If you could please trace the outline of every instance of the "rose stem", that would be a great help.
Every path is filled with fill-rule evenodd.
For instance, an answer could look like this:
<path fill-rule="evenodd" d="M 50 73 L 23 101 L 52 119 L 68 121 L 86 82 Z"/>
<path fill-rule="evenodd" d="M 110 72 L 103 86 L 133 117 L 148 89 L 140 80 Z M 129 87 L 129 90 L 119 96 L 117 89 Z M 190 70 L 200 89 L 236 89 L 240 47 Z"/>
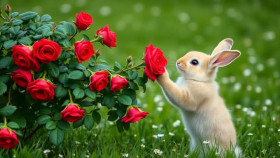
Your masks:
<path fill-rule="evenodd" d="M 11 102 L 11 89 L 10 87 L 8 94 L 8 99 L 7 104 L 8 106 Z"/>
<path fill-rule="evenodd" d="M 68 89 L 68 93 L 70 101 L 70 103 L 74 103 L 73 100 L 72 95 L 70 89 Z"/>
<path fill-rule="evenodd" d="M 71 41 L 78 33 L 79 32 L 78 29 L 76 29 L 74 34 L 69 38 L 69 41 Z"/>
<path fill-rule="evenodd" d="M 116 73 L 121 73 L 125 71 L 131 70 L 137 68 L 144 66 L 145 66 L 145 63 L 144 62 L 140 64 L 133 67 L 121 70 Z"/>
<path fill-rule="evenodd" d="M 98 37 L 90 41 L 92 43 L 100 41 L 103 39 L 101 36 L 98 36 Z"/>
<path fill-rule="evenodd" d="M 45 80 L 47 73 L 46 69 L 43 74 L 43 75 L 42 79 Z"/>

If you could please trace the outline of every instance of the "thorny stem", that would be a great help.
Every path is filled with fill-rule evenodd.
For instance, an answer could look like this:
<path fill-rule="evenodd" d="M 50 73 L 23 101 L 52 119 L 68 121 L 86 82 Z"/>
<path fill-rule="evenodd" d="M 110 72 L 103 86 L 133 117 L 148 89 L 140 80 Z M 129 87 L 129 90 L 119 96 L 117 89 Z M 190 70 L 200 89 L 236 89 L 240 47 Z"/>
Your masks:
<path fill-rule="evenodd" d="M 74 34 L 69 38 L 69 42 L 70 41 L 77 35 L 79 31 L 76 29 Z"/>
<path fill-rule="evenodd" d="M 8 94 L 8 100 L 7 105 L 10 105 L 11 101 L 11 89 L 13 88 L 10 88 Z"/>
<path fill-rule="evenodd" d="M 72 95 L 70 89 L 68 89 L 68 93 L 70 101 L 70 103 L 74 103 L 73 100 Z"/>
<path fill-rule="evenodd" d="M 89 69 L 86 70 L 89 71 L 91 74 L 92 75 L 95 73 Z"/>
<path fill-rule="evenodd" d="M 124 69 L 118 71 L 117 73 L 121 73 L 126 71 L 138 68 L 145 66 L 145 65 L 144 61 L 143 63 L 136 65 L 136 66 Z"/>
<path fill-rule="evenodd" d="M 7 127 L 7 119 L 4 115 L 3 120 L 4 118 L 4 127 Z"/>
<path fill-rule="evenodd" d="M 103 39 L 101 36 L 96 36 L 98 37 L 90 41 L 92 43 L 97 42 Z"/>

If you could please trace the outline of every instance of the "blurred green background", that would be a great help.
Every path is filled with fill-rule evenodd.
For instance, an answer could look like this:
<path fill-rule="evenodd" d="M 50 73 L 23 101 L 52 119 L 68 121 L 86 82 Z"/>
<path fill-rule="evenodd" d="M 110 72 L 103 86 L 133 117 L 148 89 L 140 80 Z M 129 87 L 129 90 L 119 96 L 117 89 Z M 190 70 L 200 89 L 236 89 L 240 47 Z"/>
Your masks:
<path fill-rule="evenodd" d="M 94 36 L 96 30 L 108 24 L 111 30 L 117 34 L 117 48 L 102 48 L 102 58 L 112 62 L 116 60 L 124 64 L 127 56 L 132 55 L 136 63 L 141 61 L 146 46 L 151 43 L 162 50 L 168 61 L 167 69 L 174 81 L 178 75 L 175 65 L 176 60 L 189 51 L 196 50 L 210 54 L 214 48 L 222 39 L 230 37 L 234 40 L 233 49 L 241 50 L 242 56 L 229 66 L 220 69 L 217 80 L 220 84 L 220 93 L 225 99 L 228 107 L 231 112 L 237 131 L 239 143 L 245 155 L 249 157 L 267 157 L 280 156 L 280 139 L 279 135 L 280 129 L 279 121 L 280 105 L 279 93 L 280 79 L 279 65 L 280 53 L 280 0 L 238 0 L 234 1 L 210 0 L 171 0 L 92 0 L 46 0 L 42 1 L 28 0 L 1 0 L 0 4 L 2 8 L 7 4 L 11 5 L 13 11 L 23 12 L 31 10 L 42 14 L 50 14 L 56 22 L 63 21 L 75 21 L 75 13 L 80 13 L 81 10 L 92 15 L 94 23 L 86 33 L 90 37 Z M 106 127 L 109 129 L 102 129 L 104 133 L 108 132 L 112 135 L 101 135 L 91 147 L 85 145 L 82 149 L 86 148 L 90 153 L 98 155 L 102 150 L 110 152 L 109 156 L 114 156 L 126 151 L 134 158 L 140 150 L 145 157 L 153 157 L 155 147 L 162 149 L 166 157 L 174 156 L 172 148 L 179 152 L 178 157 L 184 157 L 188 150 L 188 136 L 184 133 L 182 121 L 178 127 L 173 125 L 176 121 L 181 119 L 178 111 L 167 103 L 156 83 L 149 82 L 147 94 L 140 94 L 139 99 L 145 110 L 150 112 L 149 117 L 138 124 L 133 125 L 129 133 L 123 134 L 111 133 L 112 127 Z M 154 141 L 153 134 L 163 133 L 168 137 L 170 131 L 175 133 L 174 138 L 167 138 L 165 145 L 160 144 L 161 140 Z M 145 138 L 147 147 L 143 152 L 140 146 L 143 138 Z M 84 141 L 77 132 L 74 140 Z M 105 143 L 116 145 L 108 149 Z M 142 137 L 133 137 L 135 133 Z M 44 145 L 42 150 L 49 147 Z M 153 128 L 152 124 L 159 128 Z M 102 147 L 98 148 L 100 142 Z M 70 147 L 66 150 L 72 151 Z M 101 46 L 96 44 L 96 48 Z M 128 143 L 133 144 L 124 146 Z M 99 128 L 95 129 L 100 132 Z"/>

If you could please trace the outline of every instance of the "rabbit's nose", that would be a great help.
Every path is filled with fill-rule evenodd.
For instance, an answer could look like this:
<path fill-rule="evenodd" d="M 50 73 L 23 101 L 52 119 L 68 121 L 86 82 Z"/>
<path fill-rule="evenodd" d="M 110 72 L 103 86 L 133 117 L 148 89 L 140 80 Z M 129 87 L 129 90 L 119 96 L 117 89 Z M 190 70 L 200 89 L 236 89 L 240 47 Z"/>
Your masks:
<path fill-rule="evenodd" d="M 177 62 L 176 65 L 179 66 L 182 64 L 179 62 Z"/>

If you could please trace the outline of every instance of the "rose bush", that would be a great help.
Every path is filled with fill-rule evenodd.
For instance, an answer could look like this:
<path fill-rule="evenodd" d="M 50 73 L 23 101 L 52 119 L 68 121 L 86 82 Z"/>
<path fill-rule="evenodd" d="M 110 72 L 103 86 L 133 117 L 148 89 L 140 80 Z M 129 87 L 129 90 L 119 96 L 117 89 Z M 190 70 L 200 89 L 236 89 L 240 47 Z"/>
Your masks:
<path fill-rule="evenodd" d="M 72 23 L 64 21 L 57 23 L 51 21 L 51 16 L 47 14 L 41 16 L 34 12 L 29 11 L 21 14 L 17 12 L 12 13 L 9 6 L 5 15 L 1 14 L 0 18 L 4 21 L 0 28 L 0 115 L 4 121 L 0 123 L 0 148 L 11 148 L 17 145 L 19 142 L 25 144 L 21 140 L 28 139 L 41 128 L 45 128 L 52 143 L 58 145 L 62 143 L 64 136 L 64 131 L 83 126 L 90 130 L 96 124 L 100 123 L 101 118 L 116 122 L 116 126 L 120 132 L 129 129 L 130 123 L 135 122 L 146 117 L 147 112 L 142 112 L 137 108 L 141 108 L 136 97 L 136 92 L 142 87 L 145 93 L 148 77 L 153 80 L 164 71 L 162 67 L 166 65 L 166 61 L 159 49 L 155 48 L 151 45 L 146 48 L 145 61 L 136 65 L 130 56 L 121 65 L 119 62 L 109 63 L 99 57 L 104 54 L 110 49 L 105 49 L 94 51 L 94 48 L 103 46 L 112 47 L 116 47 L 116 34 L 106 26 L 97 30 L 95 35 L 91 35 L 92 40 L 87 35 L 82 34 L 83 30 L 87 30 L 93 23 L 92 17 L 88 14 L 83 12 L 76 14 L 76 21 Z M 99 110 L 106 107 L 108 110 L 107 116 L 101 116 Z M 145 74 L 142 72 L 146 62 Z M 80 39 L 75 35 L 81 34 Z"/>

